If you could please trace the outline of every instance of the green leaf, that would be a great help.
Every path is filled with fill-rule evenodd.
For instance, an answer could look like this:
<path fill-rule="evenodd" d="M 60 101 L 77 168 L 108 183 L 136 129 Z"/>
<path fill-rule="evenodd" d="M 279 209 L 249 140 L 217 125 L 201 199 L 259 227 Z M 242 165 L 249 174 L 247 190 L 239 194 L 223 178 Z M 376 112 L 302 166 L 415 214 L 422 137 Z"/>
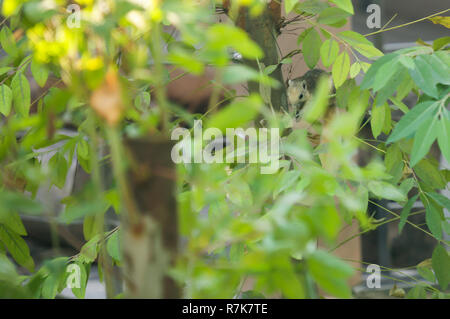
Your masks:
<path fill-rule="evenodd" d="M 13 99 L 16 112 L 24 117 L 28 116 L 30 108 L 30 98 L 31 100 L 30 92 L 30 88 L 29 83 L 26 77 L 21 73 L 17 73 L 13 78 L 11 84 L 12 91 L 13 95 Z"/>
<path fill-rule="evenodd" d="M 14 0 L 3 0 L 2 11 L 4 16 L 9 17 L 12 15 L 17 13 L 22 6 L 24 1 Z"/>
<path fill-rule="evenodd" d="M 441 217 L 439 212 L 435 209 L 433 205 L 425 205 L 426 211 L 426 221 L 427 225 L 431 232 L 438 240 L 442 239 L 442 238 Z"/>
<path fill-rule="evenodd" d="M 310 31 L 314 29 L 314 27 L 310 27 L 306 29 L 302 32 L 300 34 L 298 37 L 297 42 L 298 45 L 300 46 L 300 45 L 303 41 L 306 36 Z"/>
<path fill-rule="evenodd" d="M 318 206 L 308 211 L 309 216 L 314 226 L 321 235 L 322 233 L 326 240 L 332 241 L 335 240 L 339 232 L 341 225 L 341 220 L 337 211 L 334 205 L 330 205 L 326 206 Z"/>
<path fill-rule="evenodd" d="M 444 60 L 442 60 L 440 55 L 434 54 L 429 55 L 421 55 L 417 57 L 415 61 L 417 65 L 420 65 L 424 69 L 431 71 L 431 78 L 428 80 L 435 85 L 438 83 L 441 83 L 446 85 L 450 85 L 450 65 Z"/>
<path fill-rule="evenodd" d="M 246 82 L 249 80 L 254 80 L 258 78 L 259 76 L 259 72 L 247 66 L 243 65 L 232 65 L 225 68 L 223 73 L 223 77 L 222 79 L 224 83 L 229 84 L 234 84 L 239 83 Z"/>
<path fill-rule="evenodd" d="M 434 273 L 432 272 L 430 268 L 426 267 L 419 267 L 418 265 L 417 270 L 418 272 L 420 276 L 421 276 L 428 281 L 432 283 L 434 283 L 436 280 Z"/>
<path fill-rule="evenodd" d="M 16 42 L 12 33 L 10 29 L 6 26 L 4 26 L 0 32 L 0 43 L 3 49 L 6 53 L 11 56 L 15 56 L 17 55 L 17 51 Z"/>
<path fill-rule="evenodd" d="M 298 0 L 285 0 L 284 3 L 285 10 L 286 14 L 289 14 L 293 9 L 299 2 Z"/>
<path fill-rule="evenodd" d="M 384 125 L 382 129 L 382 132 L 387 135 L 390 133 L 392 125 L 391 110 L 391 108 L 388 103 L 384 103 L 385 116 Z"/>
<path fill-rule="evenodd" d="M 57 293 L 61 291 L 65 286 L 66 268 L 68 257 L 60 257 L 49 261 L 44 262 L 44 266 L 47 275 L 42 285 L 42 297 L 46 299 L 52 299 L 56 297 Z"/>
<path fill-rule="evenodd" d="M 346 281 L 353 273 L 353 269 L 349 265 L 337 258 L 321 250 L 316 250 L 307 260 L 309 269 L 313 278 L 319 285 L 323 289 L 327 292 L 339 298 L 351 298 L 351 291 Z"/>
<path fill-rule="evenodd" d="M 449 44 L 450 44 L 450 37 L 448 36 L 444 37 L 442 37 L 437 39 L 433 41 L 433 50 L 436 51 L 441 49 L 445 47 Z"/>
<path fill-rule="evenodd" d="M 263 74 L 268 75 L 269 75 L 275 71 L 277 69 L 278 65 L 274 64 L 276 65 L 270 65 L 265 67 L 263 71 Z"/>
<path fill-rule="evenodd" d="M 327 67 L 331 66 L 336 59 L 339 53 L 339 46 L 337 42 L 331 39 L 327 39 L 329 40 L 324 41 L 320 49 L 320 54 L 324 67 L 329 68 Z"/>
<path fill-rule="evenodd" d="M 405 206 L 403 208 L 400 215 L 400 219 L 398 227 L 399 234 L 401 233 L 404 226 L 412 208 L 418 197 L 418 194 L 409 199 Z"/>
<path fill-rule="evenodd" d="M 370 59 L 373 59 L 379 57 L 384 55 L 381 51 L 374 47 L 374 45 L 362 35 L 354 31 L 347 30 L 338 33 L 337 36 L 339 37 L 350 45 L 360 53 Z"/>
<path fill-rule="evenodd" d="M 330 76 L 321 76 L 318 80 L 317 87 L 315 93 L 311 99 L 309 99 L 305 106 L 304 117 L 306 121 L 311 123 L 317 120 L 322 117 L 325 112 L 328 105 L 329 96 L 330 92 Z"/>
<path fill-rule="evenodd" d="M 36 82 L 40 87 L 44 87 L 48 78 L 48 70 L 45 65 L 39 63 L 34 60 L 32 60 L 31 65 L 31 71 L 34 78 Z"/>
<path fill-rule="evenodd" d="M 399 109 L 405 114 L 409 112 L 409 110 L 408 106 L 407 106 L 397 98 L 393 97 L 390 97 L 389 100 Z"/>
<path fill-rule="evenodd" d="M 379 90 L 385 86 L 389 81 L 392 77 L 397 76 L 397 75 L 403 67 L 398 63 L 398 59 L 393 59 L 380 67 L 375 77 L 375 80 L 372 87 L 375 92 Z"/>
<path fill-rule="evenodd" d="M 371 118 L 371 125 L 372 131 L 374 138 L 377 138 L 381 132 L 384 125 L 385 117 L 386 111 L 385 113 L 385 108 L 387 104 L 387 103 L 381 106 L 375 106 L 375 102 L 372 107 Z"/>
<path fill-rule="evenodd" d="M 214 24 L 208 31 L 208 38 L 207 46 L 213 50 L 221 49 L 225 49 L 230 46 L 240 53 L 241 53 L 244 58 L 254 59 L 258 58 L 259 59 L 263 57 L 263 52 L 255 42 L 251 40 L 247 33 L 237 27 L 225 24 Z"/>
<path fill-rule="evenodd" d="M 440 172 L 438 168 L 439 163 L 430 161 L 429 159 L 422 159 L 419 163 L 415 165 L 414 170 L 417 176 L 426 184 L 434 189 L 440 189 L 445 187 L 446 183 L 444 178 Z"/>
<path fill-rule="evenodd" d="M 207 122 L 207 128 L 212 127 L 220 129 L 222 132 L 226 132 L 226 128 L 234 128 L 241 127 L 245 124 L 254 119 L 257 115 L 262 105 L 262 102 L 259 96 L 255 95 L 250 95 L 249 97 L 232 103 L 225 108 L 214 114 Z"/>
<path fill-rule="evenodd" d="M 0 213 L 0 223 L 5 225 L 10 229 L 19 235 L 23 236 L 27 236 L 27 232 L 18 213 L 14 212 L 3 212 L 5 213 Z"/>
<path fill-rule="evenodd" d="M 134 102 L 135 107 L 140 110 L 145 110 L 150 106 L 151 98 L 150 93 L 146 91 L 143 91 L 138 94 L 135 99 Z"/>
<path fill-rule="evenodd" d="M 397 74 L 389 79 L 378 92 L 376 98 L 375 104 L 378 106 L 384 104 L 387 100 L 389 98 L 393 96 L 397 88 L 402 82 L 406 77 L 409 77 L 408 72 L 403 68 L 399 70 Z"/>
<path fill-rule="evenodd" d="M 350 73 L 350 77 L 353 78 L 354 78 L 360 73 L 361 69 L 361 64 L 358 62 L 351 64 Z"/>
<path fill-rule="evenodd" d="M 436 124 L 436 117 L 428 119 L 422 123 L 415 135 L 413 147 L 411 154 L 411 158 L 410 163 L 411 167 L 413 167 L 428 153 L 431 146 L 437 137 L 438 133 L 438 127 Z"/>
<path fill-rule="evenodd" d="M 117 230 L 110 236 L 107 242 L 107 251 L 110 256 L 117 262 L 121 262 L 122 258 L 121 248 L 120 231 L 121 230 Z"/>
<path fill-rule="evenodd" d="M 446 209 L 450 211 L 450 199 L 449 199 L 445 196 L 442 195 L 438 193 L 434 193 L 429 192 L 425 193 L 432 198 L 434 200 L 441 206 Z"/>
<path fill-rule="evenodd" d="M 381 198 L 390 199 L 390 200 L 402 202 L 407 200 L 407 198 L 404 193 L 399 190 L 398 188 L 391 184 L 386 182 L 380 181 L 369 181 L 368 186 L 369 190 L 375 195 Z"/>
<path fill-rule="evenodd" d="M 14 69 L 11 67 L 0 67 L 0 75 L 2 75 Z"/>
<path fill-rule="evenodd" d="M 102 214 L 106 212 L 110 205 L 103 199 L 99 197 L 99 199 L 87 201 L 81 201 L 83 202 L 67 205 L 63 213 L 59 218 L 63 222 L 68 224 L 76 220 L 86 216 L 93 216 L 98 214 Z"/>
<path fill-rule="evenodd" d="M 394 53 L 393 53 L 381 57 L 372 64 L 365 75 L 363 80 L 361 83 L 361 89 L 366 89 L 373 88 L 374 82 L 380 68 L 385 64 L 396 58 L 398 55 Z"/>
<path fill-rule="evenodd" d="M 437 125 L 438 144 L 442 153 L 447 161 L 448 162 L 450 163 L 450 119 L 446 118 L 441 118 Z"/>
<path fill-rule="evenodd" d="M 249 290 L 242 292 L 240 298 L 243 299 L 266 299 L 266 298 L 262 293 L 252 290 Z"/>
<path fill-rule="evenodd" d="M 450 257 L 447 252 L 445 248 L 439 245 L 434 249 L 432 256 L 432 265 L 437 279 L 440 286 L 443 290 L 446 290 L 450 281 Z"/>
<path fill-rule="evenodd" d="M 98 232 L 99 227 L 97 217 L 96 219 L 94 214 L 89 216 L 85 216 L 83 222 L 83 234 L 85 239 L 88 240 L 92 239 Z"/>
<path fill-rule="evenodd" d="M 431 101 L 427 101 L 418 104 L 407 113 L 401 119 L 394 128 L 393 132 L 392 132 L 387 141 L 387 143 L 391 143 L 401 139 L 407 137 L 416 131 L 421 124 L 430 117 L 434 115 L 437 110 L 439 106 L 438 102 Z"/>
<path fill-rule="evenodd" d="M 282 192 L 288 189 L 293 186 L 300 176 L 301 172 L 296 170 L 292 170 L 290 171 L 286 171 L 281 174 L 278 179 L 277 185 L 274 190 L 273 195 L 275 197 L 276 197 Z"/>
<path fill-rule="evenodd" d="M 77 157 L 82 159 L 87 160 L 89 159 L 89 146 L 87 142 L 84 138 L 80 138 L 77 144 Z"/>
<path fill-rule="evenodd" d="M 347 19 L 351 14 L 339 8 L 335 7 L 329 7 L 321 12 L 317 21 L 318 23 L 332 26 L 335 24 Z"/>
<path fill-rule="evenodd" d="M 167 57 L 168 61 L 173 64 L 179 66 L 189 72 L 193 74 L 197 75 L 201 74 L 204 70 L 204 64 L 200 61 L 191 53 L 181 49 L 175 49 L 171 50 Z"/>
<path fill-rule="evenodd" d="M 344 83 L 346 79 L 350 69 L 350 59 L 347 53 L 346 52 L 342 52 L 337 58 L 333 66 L 332 71 L 332 75 L 335 87 L 338 88 Z"/>
<path fill-rule="evenodd" d="M 408 292 L 406 296 L 407 299 L 426 299 L 427 297 L 426 291 L 423 285 L 418 284 L 408 291 Z"/>
<path fill-rule="evenodd" d="M 89 276 L 90 270 L 91 265 L 86 263 L 76 262 L 75 265 L 79 266 L 80 274 L 80 286 L 79 288 L 73 287 L 72 290 L 73 294 L 79 299 L 84 299 Z"/>
<path fill-rule="evenodd" d="M 398 174 L 402 174 L 403 166 L 403 162 L 402 153 L 398 145 L 397 144 L 393 144 L 387 148 L 385 156 L 384 161 L 386 168 L 386 172 L 393 176 L 394 178 Z"/>
<path fill-rule="evenodd" d="M 303 54 L 305 61 L 309 68 L 314 68 L 318 61 L 320 56 L 321 42 L 321 40 L 318 32 L 314 29 L 312 29 L 306 36 L 304 40 L 303 41 L 302 50 L 303 48 Z"/>
<path fill-rule="evenodd" d="M 16 211 L 20 213 L 35 214 L 41 213 L 43 209 L 42 205 L 38 202 L 30 199 L 23 194 L 9 191 L 2 190 L 0 193 L 0 200 L 1 206 L 0 215 L 5 211 Z"/>
<path fill-rule="evenodd" d="M 314 15 L 316 14 L 320 14 L 323 10 L 329 7 L 327 3 L 321 1 L 315 0 L 305 0 L 307 1 L 300 2 L 296 8 L 295 7 L 297 13 L 301 13 L 303 12 Z"/>
<path fill-rule="evenodd" d="M 415 67 L 408 70 L 412 79 L 419 88 L 426 94 L 434 98 L 438 99 L 438 91 L 436 87 L 436 83 L 433 79 L 432 71 L 427 64 L 426 64 L 424 60 L 418 58 L 414 61 Z"/>
<path fill-rule="evenodd" d="M 77 260 L 83 263 L 90 263 L 94 262 L 97 257 L 98 251 L 98 246 L 100 239 L 100 235 L 98 234 L 83 245 L 77 258 Z"/>
<path fill-rule="evenodd" d="M 0 240 L 6 247 L 11 255 L 17 263 L 23 266 L 32 273 L 34 270 L 34 262 L 30 254 L 29 248 L 23 238 L 16 233 L 14 231 L 3 225 L 0 225 Z"/>
<path fill-rule="evenodd" d="M 8 116 L 11 110 L 13 95 L 12 97 L 12 92 L 10 88 L 6 85 L 4 84 L 0 86 L 0 111 L 3 115 Z"/>
<path fill-rule="evenodd" d="M 399 187 L 404 194 L 407 195 L 411 189 L 415 186 L 416 186 L 416 182 L 414 178 L 410 178 L 403 180 Z M 402 164 L 402 169 L 403 167 L 403 162 Z"/>
<path fill-rule="evenodd" d="M 4 253 L 0 253 L 0 281 L 11 281 L 15 280 L 18 276 L 18 274 L 16 270 L 14 265 Z"/>
<path fill-rule="evenodd" d="M 62 154 L 58 152 L 49 160 L 49 165 L 53 170 L 52 179 L 52 183 L 56 186 L 61 189 L 63 188 L 66 182 L 66 178 L 68 170 L 68 164 L 66 159 L 63 154 Z"/>
<path fill-rule="evenodd" d="M 331 0 L 329 1 L 335 4 L 340 8 L 351 14 L 354 14 L 354 11 L 353 6 L 351 0 Z"/>

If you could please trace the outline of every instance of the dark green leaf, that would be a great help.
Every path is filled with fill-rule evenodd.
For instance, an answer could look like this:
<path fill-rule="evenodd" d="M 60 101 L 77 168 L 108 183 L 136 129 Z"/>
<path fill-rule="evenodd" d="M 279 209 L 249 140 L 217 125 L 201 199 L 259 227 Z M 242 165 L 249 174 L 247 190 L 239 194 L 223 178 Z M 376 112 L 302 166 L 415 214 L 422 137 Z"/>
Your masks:
<path fill-rule="evenodd" d="M 320 56 L 321 41 L 320 37 L 318 33 L 315 29 L 312 29 L 306 36 L 304 40 L 303 41 L 302 50 L 303 48 L 303 54 L 305 61 L 309 68 L 314 68 L 318 61 Z"/>
<path fill-rule="evenodd" d="M 400 219 L 398 227 L 399 234 L 401 233 L 404 226 L 412 208 L 418 197 L 418 194 L 409 199 L 405 206 L 403 208 L 400 215 Z"/>
<path fill-rule="evenodd" d="M 413 167 L 428 153 L 431 146 L 437 137 L 438 133 L 437 118 L 433 117 L 429 118 L 422 123 L 419 128 L 415 135 L 413 147 L 411 154 L 411 158 L 410 163 L 411 167 Z"/>
<path fill-rule="evenodd" d="M 438 193 L 425 193 L 434 200 L 440 205 L 444 208 L 450 211 L 450 199 L 449 199 L 445 196 L 442 195 Z"/>
<path fill-rule="evenodd" d="M 339 298 L 351 298 L 351 291 L 346 281 L 353 273 L 353 269 L 343 261 L 321 250 L 317 250 L 307 259 L 308 263 L 308 267 L 314 280 L 327 292 Z"/>
<path fill-rule="evenodd" d="M 427 225 L 431 232 L 438 240 L 443 238 L 442 237 L 441 218 L 440 214 L 433 205 L 425 205 L 426 209 L 426 221 Z"/>
<path fill-rule="evenodd" d="M 418 130 L 419 126 L 426 120 L 433 116 L 439 107 L 439 103 L 432 101 L 426 101 L 418 104 L 406 114 L 402 117 L 400 121 L 397 123 L 387 141 L 387 143 L 391 143 L 401 139 L 407 137 Z"/>
<path fill-rule="evenodd" d="M 443 290 L 447 289 L 448 285 L 450 282 L 450 257 L 448 253 L 444 247 L 439 245 L 433 250 L 432 261 L 432 265 L 435 272 L 436 277 L 440 286 Z"/>
<path fill-rule="evenodd" d="M 448 162 L 450 163 L 450 119 L 446 118 L 441 118 L 437 125 L 437 130 L 438 144 L 442 153 L 447 161 Z"/>
<path fill-rule="evenodd" d="M 28 116 L 30 108 L 30 99 L 31 99 L 29 82 L 25 76 L 21 73 L 17 73 L 12 80 L 11 85 L 13 96 L 14 105 L 16 112 L 24 117 Z"/>
<path fill-rule="evenodd" d="M 120 230 L 118 230 L 113 233 L 109 238 L 107 242 L 107 251 L 110 256 L 117 262 L 120 262 L 122 259 L 121 247 Z"/>
<path fill-rule="evenodd" d="M 333 26 L 335 24 L 343 20 L 347 19 L 350 15 L 351 14 L 339 8 L 335 7 L 329 7 L 321 12 L 317 21 L 319 23 Z"/>
<path fill-rule="evenodd" d="M 34 262 L 30 254 L 29 248 L 23 238 L 13 231 L 4 225 L 0 225 L 0 240 L 6 247 L 11 255 L 17 263 L 27 268 L 30 272 L 34 272 Z"/>

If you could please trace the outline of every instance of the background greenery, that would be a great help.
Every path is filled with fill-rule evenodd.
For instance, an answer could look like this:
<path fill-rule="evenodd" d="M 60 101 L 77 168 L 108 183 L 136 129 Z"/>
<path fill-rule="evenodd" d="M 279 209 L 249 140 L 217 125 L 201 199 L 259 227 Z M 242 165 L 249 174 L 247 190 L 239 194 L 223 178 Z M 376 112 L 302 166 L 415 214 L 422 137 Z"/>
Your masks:
<path fill-rule="evenodd" d="M 77 1 L 82 7 L 80 28 L 68 27 L 67 1 L 33 1 L 3 0 L 0 43 L 5 53 L 0 63 L 0 297 L 54 298 L 66 285 L 68 264 L 75 263 L 81 267 L 82 287 L 72 289 L 75 296 L 83 299 L 91 264 L 98 261 L 101 278 L 105 280 L 109 297 L 125 297 L 129 291 L 115 296 L 108 279 L 112 265 L 122 266 L 121 226 L 105 230 L 104 214 L 110 208 L 122 217 L 129 212 L 126 206 L 127 182 L 124 174 L 130 164 L 123 148 L 124 139 L 159 135 L 168 138 L 170 131 L 182 121 L 188 126 L 197 118 L 221 128 L 246 127 L 263 118 L 268 127 L 290 128 L 292 119 L 270 96 L 284 90 L 284 84 L 271 75 L 280 65 L 292 63 L 290 56 L 280 58 L 277 64 L 265 65 L 261 62 L 268 49 L 259 47 L 244 30 L 235 26 L 241 5 L 255 18 L 266 11 L 266 1 L 234 1 L 225 4 L 230 21 L 217 23 L 216 12 L 224 9 L 223 4 L 206 1 L 148 1 L 143 8 L 132 1 Z M 353 295 L 347 281 L 354 271 L 348 264 L 333 255 L 334 249 L 343 243 L 336 240 L 342 225 L 358 220 L 363 234 L 393 220 L 400 220 L 400 233 L 416 200 L 423 202 L 428 231 L 422 226 L 412 225 L 436 239 L 436 247 L 431 257 L 417 266 L 419 273 L 427 282 L 419 280 L 406 298 L 448 298 L 447 288 L 450 281 L 450 260 L 443 234 L 450 234 L 449 220 L 443 214 L 443 208 L 450 210 L 450 200 L 439 192 L 449 184 L 449 172 L 439 168 L 439 160 L 428 153 L 435 140 L 443 156 L 450 163 L 450 114 L 448 109 L 450 77 L 449 37 L 436 39 L 432 45 L 423 43 L 385 55 L 362 35 L 352 31 L 329 31 L 344 25 L 354 12 L 350 0 L 321 1 L 317 0 L 297 1 L 284 1 L 284 9 L 310 25 L 298 38 L 298 50 L 291 54 L 301 54 L 310 69 L 320 62 L 330 70 L 336 90 L 336 107 L 341 111 L 324 126 L 319 123 L 323 144 L 312 147 L 305 130 L 294 130 L 282 139 L 280 168 L 274 175 L 261 175 L 259 164 L 194 164 L 177 166 L 176 191 L 179 231 L 185 243 L 169 273 L 183 289 L 183 298 L 222 298 L 282 295 L 287 298 L 314 298 L 319 296 L 316 284 L 327 294 L 346 299 Z M 61 189 L 74 156 L 92 178 L 83 191 L 63 199 L 64 211 L 55 219 L 59 224 L 83 220 L 86 243 L 77 255 L 51 259 L 36 267 L 24 238 L 28 235 L 19 214 L 49 215 L 36 198 L 36 191 L 45 179 Z M 207 114 L 191 114 L 167 99 L 165 87 L 170 80 L 164 65 L 168 63 L 192 74 L 202 74 L 206 67 L 215 67 L 214 87 Z M 375 220 L 366 209 L 376 198 L 394 201 L 404 207 L 400 215 L 383 208 L 393 215 L 391 219 Z M 326 89 L 307 105 L 305 120 L 317 124 L 326 110 L 330 96 Z M 219 109 L 219 92 L 227 85 L 247 82 L 257 85 L 248 97 L 236 97 L 235 91 L 227 89 L 225 99 L 226 105 Z M 39 160 L 37 149 L 62 142 L 46 168 Z M 367 165 L 359 167 L 353 160 L 362 147 L 368 145 L 376 152 Z M 114 183 L 106 184 L 100 172 L 104 165 L 114 166 Z M 31 101 L 30 74 L 36 83 L 43 88 L 41 95 Z M 69 124 L 78 128 L 75 137 L 62 134 L 57 130 Z M 365 125 L 370 125 L 374 140 L 367 140 L 357 135 Z M 402 101 L 411 91 L 416 97 L 416 105 L 410 109 Z M 253 291 L 241 292 L 243 282 L 250 277 L 254 282 Z M 101 143 L 109 146 L 112 153 L 100 158 L 98 150 Z M 174 25 L 182 36 L 176 39 L 163 26 Z M 233 51 L 257 65 L 233 61 Z M 399 122 L 392 121 L 391 114 L 395 109 L 405 113 Z M 364 80 L 358 85 L 354 78 L 362 72 Z M 361 61 L 356 52 L 366 57 L 371 63 Z M 389 135 L 387 141 L 376 139 L 382 134 Z M 323 248 L 316 248 L 317 239 L 325 243 Z M 208 214 L 199 214 L 207 206 Z M 440 22 L 448 25 L 448 17 Z"/>

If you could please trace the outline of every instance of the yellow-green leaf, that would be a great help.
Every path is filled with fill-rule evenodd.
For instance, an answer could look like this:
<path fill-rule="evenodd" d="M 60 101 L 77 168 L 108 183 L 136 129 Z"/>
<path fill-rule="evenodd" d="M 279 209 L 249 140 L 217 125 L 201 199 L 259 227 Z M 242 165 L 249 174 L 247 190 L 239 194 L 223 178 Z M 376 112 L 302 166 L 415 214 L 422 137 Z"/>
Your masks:
<path fill-rule="evenodd" d="M 346 52 L 342 52 L 337 58 L 333 66 L 332 71 L 332 75 L 335 87 L 337 88 L 341 86 L 345 81 L 349 72 L 350 68 L 350 59 L 347 53 Z"/>
<path fill-rule="evenodd" d="M 8 116 L 11 110 L 12 102 L 12 92 L 10 88 L 6 85 L 4 84 L 0 86 L 0 111 L 3 115 Z"/>
<path fill-rule="evenodd" d="M 323 65 L 327 68 L 333 64 L 333 63 L 336 59 L 339 53 L 339 46 L 337 42 L 331 39 L 327 39 L 329 40 L 324 41 L 320 49 L 320 54 L 322 61 Z"/>

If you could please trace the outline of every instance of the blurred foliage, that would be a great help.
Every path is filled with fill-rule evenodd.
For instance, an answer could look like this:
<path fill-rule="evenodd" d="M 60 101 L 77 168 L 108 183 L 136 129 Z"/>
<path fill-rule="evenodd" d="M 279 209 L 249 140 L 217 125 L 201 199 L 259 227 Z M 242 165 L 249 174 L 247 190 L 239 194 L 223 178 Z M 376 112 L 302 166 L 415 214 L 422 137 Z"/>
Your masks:
<path fill-rule="evenodd" d="M 251 127 L 254 120 L 263 118 L 268 128 L 291 128 L 293 120 L 290 114 L 272 112 L 266 96 L 283 85 L 269 77 L 278 65 L 262 66 L 257 71 L 234 60 L 236 53 L 246 59 L 259 61 L 265 53 L 245 32 L 230 22 L 217 23 L 216 11 L 223 8 L 220 2 L 179 0 L 155 1 L 75 1 L 81 11 L 66 10 L 70 2 L 62 0 L 3 0 L 0 42 L 3 52 L 0 64 L 0 297 L 54 298 L 66 285 L 69 266 L 75 263 L 81 267 L 81 287 L 71 289 L 76 297 L 83 299 L 91 265 L 105 250 L 115 265 L 122 265 L 120 228 L 104 231 L 103 217 L 108 208 L 123 214 L 119 180 L 105 188 L 98 169 L 114 160 L 128 166 L 127 158 L 98 158 L 98 145 L 104 142 L 113 146 L 122 141 L 111 139 L 107 131 L 114 130 L 121 138 L 170 133 L 180 122 L 191 123 L 193 119 L 204 118 L 209 127 L 226 128 Z M 393 220 L 400 220 L 399 232 L 407 221 L 413 204 L 418 198 L 424 203 L 428 231 L 418 228 L 436 239 L 436 247 L 430 261 L 418 266 L 419 274 L 428 281 L 420 282 L 405 295 L 411 298 L 448 297 L 450 258 L 445 248 L 444 233 L 450 234 L 448 217 L 444 217 L 443 208 L 450 210 L 450 200 L 439 193 L 449 182 L 448 170 L 439 169 L 438 159 L 428 153 L 435 140 L 445 158 L 450 163 L 450 114 L 448 109 L 450 77 L 449 37 L 436 39 L 432 45 L 420 45 L 384 55 L 364 36 L 353 31 L 332 31 L 346 24 L 354 11 L 350 0 L 329 1 L 309 0 L 303 2 L 285 1 L 286 13 L 294 13 L 310 25 L 298 38 L 298 47 L 308 67 L 313 69 L 320 62 L 329 69 L 336 89 L 335 99 L 338 112 L 324 125 L 320 120 L 330 97 L 324 85 L 309 107 L 307 120 L 321 128 L 321 144 L 312 146 L 305 129 L 298 129 L 281 138 L 280 167 L 274 174 L 260 174 L 261 165 L 238 161 L 232 164 L 177 164 L 177 190 L 179 232 L 186 243 L 170 273 L 184 289 L 186 298 L 224 298 L 281 295 L 288 298 L 317 297 L 313 282 L 329 295 L 348 299 L 352 294 L 348 281 L 353 272 L 352 267 L 332 254 L 341 228 L 357 219 L 363 232 L 374 229 L 383 222 L 374 220 L 367 210 L 369 198 L 392 200 L 404 207 L 400 216 L 394 213 Z M 64 209 L 57 222 L 68 223 L 83 219 L 86 243 L 77 256 L 52 258 L 36 269 L 24 238 L 28 235 L 18 214 L 48 214 L 35 196 L 45 180 L 53 187 L 63 188 L 74 157 L 93 179 L 82 192 L 63 199 Z M 168 63 L 189 73 L 201 75 L 208 66 L 216 69 L 216 87 L 253 81 L 260 83 L 260 90 L 247 97 L 237 97 L 234 91 L 227 92 L 227 105 L 217 111 L 215 103 L 206 114 L 190 114 L 164 97 L 164 88 L 171 80 L 163 66 Z M 231 1 L 230 17 L 245 5 L 255 17 L 266 7 L 265 0 Z M 361 167 L 354 161 L 360 149 L 368 144 L 379 153 L 366 165 Z M 357 133 L 370 122 L 374 140 L 362 140 Z M 31 100 L 31 79 L 42 88 L 41 95 Z M 53 154 L 48 163 L 42 162 L 43 148 L 53 146 Z M 68 125 L 77 127 L 77 133 L 72 137 L 58 131 Z M 402 101 L 410 94 L 415 94 L 416 104 L 411 110 Z M 252 291 L 242 292 L 243 282 L 250 279 L 255 283 Z M 397 110 L 405 113 L 397 124 L 390 114 Z M 246 145 L 238 153 L 245 158 L 252 150 Z M 292 64 L 289 57 L 280 60 L 279 64 Z M 363 75 L 362 84 L 356 84 L 355 76 Z M 176 28 L 179 38 L 169 31 L 168 26 Z M 325 243 L 322 248 L 316 248 L 318 239 Z M 388 140 L 376 139 L 384 134 Z"/>

